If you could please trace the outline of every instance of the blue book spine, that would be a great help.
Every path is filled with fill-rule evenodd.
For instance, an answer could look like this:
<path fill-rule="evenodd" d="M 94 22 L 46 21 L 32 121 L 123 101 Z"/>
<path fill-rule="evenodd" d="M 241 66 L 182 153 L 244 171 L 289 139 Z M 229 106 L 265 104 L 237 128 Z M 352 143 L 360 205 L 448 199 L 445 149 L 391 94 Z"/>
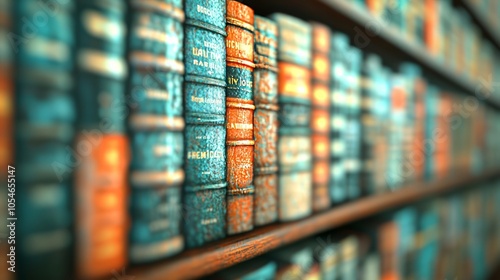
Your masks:
<path fill-rule="evenodd" d="M 11 12 L 3 11 L 12 16 L 12 38 L 23 39 L 7 47 L 13 47 L 11 56 L 16 64 L 13 89 L 14 105 L 6 104 L 7 108 L 13 111 L 16 124 L 14 135 L 15 144 L 14 155 L 16 183 L 15 196 L 17 208 L 8 217 L 18 219 L 8 224 L 15 224 L 15 229 L 9 228 L 16 233 L 15 244 L 9 242 L 10 246 L 15 246 L 16 279 L 69 279 L 71 274 L 71 253 L 73 216 L 71 204 L 71 180 L 72 172 L 77 163 L 70 147 L 74 135 L 73 126 L 75 120 L 73 92 L 73 47 L 74 43 L 72 14 L 73 10 L 73 1 L 66 1 L 60 4 L 56 14 L 47 3 L 29 0 L 11 1 Z M 45 15 L 43 23 L 33 23 L 32 19 L 39 19 L 40 14 Z M 3 49 L 0 53 L 0 61 L 4 62 Z M 55 266 L 59 269 L 47 269 Z M 30 269 L 17 269 L 23 267 Z"/>
<path fill-rule="evenodd" d="M 184 154 L 186 177 L 184 188 L 183 208 L 185 243 L 188 248 L 197 247 L 209 242 L 225 237 L 226 219 L 226 147 L 225 108 L 226 88 L 226 60 L 225 31 L 226 1 L 222 0 L 207 2 L 192 0 L 186 0 L 185 5 L 186 18 L 184 29 L 185 82 L 184 89 L 184 97 L 186 126 L 184 134 L 185 140 Z"/>
<path fill-rule="evenodd" d="M 176 254 L 183 249 L 184 242 L 181 230 L 182 207 L 181 202 L 181 189 L 184 179 L 183 159 L 184 149 L 184 130 L 185 124 L 183 116 L 184 54 L 183 50 L 184 40 L 184 14 L 182 1 L 176 0 L 157 1 L 152 3 L 133 0 L 132 4 L 129 44 L 130 86 L 127 97 L 131 110 L 129 124 L 132 158 L 130 169 L 130 178 L 132 190 L 130 201 L 131 224 L 129 236 L 130 243 L 129 250 L 130 261 L 134 263 L 148 262 Z M 171 9 L 164 9 L 167 5 Z"/>

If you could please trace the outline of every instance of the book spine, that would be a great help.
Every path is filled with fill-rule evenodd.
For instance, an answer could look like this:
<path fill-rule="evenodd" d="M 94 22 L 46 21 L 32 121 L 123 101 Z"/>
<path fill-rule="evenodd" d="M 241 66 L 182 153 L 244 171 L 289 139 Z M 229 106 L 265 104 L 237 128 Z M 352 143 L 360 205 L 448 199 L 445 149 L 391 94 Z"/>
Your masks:
<path fill-rule="evenodd" d="M 312 43 L 312 109 L 311 121 L 313 164 L 312 170 L 313 182 L 313 211 L 320 211 L 326 209 L 330 206 L 329 184 L 330 174 L 330 114 L 330 96 L 329 92 L 330 86 L 330 60 L 329 56 L 331 39 L 330 36 L 330 30 L 325 26 L 318 23 L 312 23 L 313 42 Z"/>
<path fill-rule="evenodd" d="M 226 120 L 227 136 L 226 140 L 227 150 L 227 234 L 234 234 L 248 231 L 253 229 L 254 186 L 252 184 L 253 179 L 254 157 L 253 117 L 255 109 L 253 98 L 254 42 L 254 15 L 252 9 L 236 1 L 227 1 L 226 30 L 227 34 L 226 41 L 227 82 L 226 105 Z"/>
<path fill-rule="evenodd" d="M 127 213 L 129 146 L 126 130 L 125 80 L 127 76 L 127 70 L 125 56 L 125 43 L 126 33 L 125 20 L 126 6 L 120 1 L 110 1 L 105 7 L 98 1 L 78 2 L 77 9 L 77 39 L 76 68 L 78 130 L 75 142 L 75 149 L 81 162 L 75 172 L 76 222 L 76 251 L 77 259 L 76 268 L 78 277 L 85 278 L 102 277 L 125 266 L 127 262 L 127 237 L 128 217 Z M 95 26 L 104 26 L 96 29 Z"/>
<path fill-rule="evenodd" d="M 305 217 L 312 213 L 311 134 L 310 124 L 311 106 L 311 39 L 312 32 L 309 24 L 296 18 L 281 14 L 274 14 L 270 17 L 276 21 L 279 29 L 278 44 L 278 94 L 280 110 L 278 116 L 280 125 L 279 130 L 278 150 L 279 170 L 279 220 L 284 221 L 290 221 Z"/>
<path fill-rule="evenodd" d="M 385 280 L 396 280 L 401 278 L 398 272 L 398 263 L 397 246 L 399 238 L 399 234 L 397 226 L 395 222 L 389 221 L 379 226 L 378 243 L 379 248 L 378 249 L 382 257 L 381 260 L 381 275 L 380 279 Z"/>
<path fill-rule="evenodd" d="M 360 80 L 361 108 L 360 116 L 361 126 L 361 151 L 360 149 L 361 161 L 360 187 L 362 195 L 369 195 L 375 193 L 375 179 L 376 167 L 375 163 L 376 157 L 376 141 L 377 137 L 376 133 L 377 123 L 376 117 L 377 101 L 377 93 L 379 81 L 380 78 L 378 76 L 381 70 L 381 62 L 380 57 L 373 55 L 367 55 L 364 60 L 364 65 L 362 71 L 362 76 Z"/>
<path fill-rule="evenodd" d="M 4 39 L 14 44 L 5 46 L 11 53 L 6 58 L 13 58 L 14 65 L 12 76 L 14 84 L 2 84 L 6 90 L 13 90 L 12 95 L 7 92 L 1 92 L 1 98 L 12 96 L 14 103 L 14 108 L 3 102 L 2 114 L 11 112 L 15 120 L 13 150 L 15 167 L 8 175 L 15 175 L 15 202 L 18 207 L 9 207 L 9 218 L 15 219 L 7 222 L 6 232 L 15 233 L 15 243 L 8 242 L 15 250 L 10 252 L 9 261 L 15 259 L 14 273 L 6 271 L 17 279 L 70 279 L 72 261 L 71 245 L 73 241 L 72 231 L 73 219 L 70 184 L 73 170 L 78 164 L 70 147 L 74 135 L 73 126 L 75 121 L 73 91 L 73 47 L 74 43 L 71 17 L 73 12 L 72 0 L 58 5 L 58 12 L 42 18 L 43 25 L 37 20 L 37 24 L 30 23 L 32 19 L 40 19 L 39 14 L 45 15 L 43 8 L 48 6 L 36 1 L 21 0 L 12 2 L 12 28 Z M 14 183 L 11 177 L 8 183 Z M 46 269 L 50 267 L 57 267 L 57 269 Z M 9 198 L 13 198 L 10 191 Z M 23 267 L 30 269 L 17 269 Z"/>
<path fill-rule="evenodd" d="M 186 124 L 184 136 L 185 146 L 184 152 L 185 174 L 192 174 L 186 177 L 184 186 L 183 207 L 185 242 L 187 248 L 197 247 L 209 242 L 223 238 L 226 234 L 226 132 L 225 123 L 226 105 L 226 63 L 225 32 L 226 0 L 211 1 L 209 7 L 208 3 L 196 0 L 188 0 L 184 2 L 186 17 L 184 31 L 185 80 L 184 87 L 185 118 Z"/>
<path fill-rule="evenodd" d="M 360 124 L 360 100 L 361 100 L 359 83 L 361 67 L 361 52 L 355 48 L 350 48 L 348 51 L 348 69 L 346 78 L 347 82 L 346 97 L 346 132 L 344 137 L 346 151 L 346 155 L 344 163 L 345 165 L 347 194 L 350 200 L 356 199 L 360 195 L 359 180 L 361 168 L 360 159 L 361 139 L 360 135 L 361 131 Z"/>
<path fill-rule="evenodd" d="M 184 144 L 184 124 L 182 97 L 184 68 L 183 57 L 183 43 L 184 33 L 183 29 L 184 13 L 182 3 L 178 1 L 143 1 L 131 0 L 129 54 L 130 79 L 128 97 L 131 109 L 129 120 L 129 127 L 133 161 L 130 167 L 130 180 L 132 189 L 130 203 L 130 211 L 132 219 L 129 236 L 130 244 L 129 253 L 131 263 L 138 263 L 151 261 L 176 254 L 183 249 L 183 238 L 180 227 L 181 221 L 181 188 L 184 178 L 183 162 Z"/>
<path fill-rule="evenodd" d="M 257 226 L 268 224 L 274 222 L 278 219 L 278 157 L 277 153 L 278 129 L 278 105 L 277 48 L 277 26 L 275 22 L 269 19 L 255 15 L 254 58 L 255 67 L 254 74 L 254 100 L 256 108 L 254 115 L 254 136 L 255 140 L 254 153 L 254 185 L 255 189 L 254 206 L 254 224 Z"/>
<path fill-rule="evenodd" d="M 331 57 L 331 61 L 330 108 L 330 123 L 331 127 L 330 132 L 330 154 L 331 158 L 330 177 L 330 195 L 332 203 L 337 204 L 342 202 L 347 198 L 345 174 L 345 156 L 346 150 L 345 143 L 346 117 L 347 106 L 346 101 L 347 71 L 346 62 L 345 58 L 347 53 L 348 43 L 348 38 L 345 34 L 337 33 L 332 33 L 331 45 L 332 49 L 330 53 Z"/>

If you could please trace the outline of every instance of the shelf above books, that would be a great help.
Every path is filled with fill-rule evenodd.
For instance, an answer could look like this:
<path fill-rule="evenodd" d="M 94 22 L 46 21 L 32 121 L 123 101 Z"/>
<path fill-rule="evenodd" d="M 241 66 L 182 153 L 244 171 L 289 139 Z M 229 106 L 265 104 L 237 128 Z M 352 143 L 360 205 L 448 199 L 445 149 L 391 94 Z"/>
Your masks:
<path fill-rule="evenodd" d="M 500 176 L 500 170 L 492 170 L 479 175 L 461 175 L 434 182 L 415 183 L 390 192 L 376 195 L 341 205 L 296 222 L 275 224 L 258 228 L 250 232 L 230 237 L 218 242 L 212 243 L 197 249 L 188 250 L 170 259 L 145 265 L 132 267 L 128 274 L 144 280 L 163 279 L 190 279 L 205 276 L 225 268 L 250 259 L 284 245 L 289 244 L 309 236 L 359 220 L 376 214 L 420 200 L 453 191 L 457 191 L 473 184 L 485 181 Z"/>
<path fill-rule="evenodd" d="M 467 10 L 469 14 L 475 23 L 483 32 L 490 41 L 495 45 L 497 49 L 500 49 L 500 36 L 498 28 L 496 25 L 490 23 L 488 18 L 484 15 L 481 12 L 476 6 L 472 4 L 470 0 L 457 0 L 456 2 L 466 10 Z"/>
<path fill-rule="evenodd" d="M 394 28 L 378 19 L 367 11 L 351 2 L 343 0 L 310 0 L 306 6 L 301 0 L 276 0 L 271 2 L 263 0 L 249 0 L 244 2 L 253 7 L 257 14 L 266 15 L 276 12 L 283 12 L 307 20 L 316 21 L 326 24 L 334 30 L 342 32 L 350 36 L 352 41 L 362 39 L 360 44 L 353 44 L 364 51 L 379 54 L 383 59 L 384 64 L 397 68 L 397 63 L 405 61 L 411 61 L 420 65 L 424 69 L 424 74 L 431 82 L 454 91 L 462 92 L 471 96 L 479 96 L 478 91 L 485 89 L 486 82 L 482 81 L 474 81 L 464 75 L 458 74 L 442 62 L 439 58 L 432 55 L 424 46 L 409 40 Z M 478 98 L 494 108 L 500 111 L 500 102 L 488 97 L 486 98 Z"/>

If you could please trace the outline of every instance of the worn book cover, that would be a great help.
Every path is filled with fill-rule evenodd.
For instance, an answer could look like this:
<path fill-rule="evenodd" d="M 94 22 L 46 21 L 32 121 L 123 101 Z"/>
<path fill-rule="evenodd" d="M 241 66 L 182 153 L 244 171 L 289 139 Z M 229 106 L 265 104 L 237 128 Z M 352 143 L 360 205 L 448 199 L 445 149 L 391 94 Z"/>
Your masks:
<path fill-rule="evenodd" d="M 278 159 L 277 152 L 278 130 L 278 92 L 277 59 L 277 37 L 278 29 L 276 23 L 269 19 L 255 15 L 254 54 L 254 61 L 255 65 L 254 74 L 254 83 L 253 87 L 254 95 L 254 100 L 256 108 L 254 114 L 254 137 L 255 141 L 254 152 L 254 185 L 255 189 L 254 204 L 254 224 L 258 226 L 272 223 L 278 219 Z"/>
<path fill-rule="evenodd" d="M 270 16 L 276 21 L 279 30 L 278 41 L 278 94 L 280 110 L 278 115 L 279 121 L 278 157 L 279 163 L 279 220 L 284 221 L 296 220 L 310 215 L 312 211 L 312 153 L 310 121 L 311 117 L 311 92 L 312 44 L 312 30 L 311 25 L 297 18 L 277 13 Z"/>
<path fill-rule="evenodd" d="M 223 238 L 226 234 L 226 125 L 226 50 L 225 45 L 226 29 L 226 0 L 208 1 L 188 0 L 185 3 L 184 47 L 185 67 L 184 100 L 186 125 L 184 135 L 185 139 L 184 160 L 185 173 L 189 175 L 185 179 L 183 199 L 183 208 L 185 243 L 188 248 L 201 246 L 207 242 Z"/>
<path fill-rule="evenodd" d="M 329 89 L 330 91 L 330 45 L 331 41 L 329 28 L 319 23 L 311 23 L 313 36 L 312 47 L 313 52 L 312 57 L 312 109 L 311 118 L 312 140 L 313 166 L 312 164 L 313 190 L 313 211 L 319 211 L 324 210 L 330 206 L 329 184 L 330 174 L 330 98 Z"/>

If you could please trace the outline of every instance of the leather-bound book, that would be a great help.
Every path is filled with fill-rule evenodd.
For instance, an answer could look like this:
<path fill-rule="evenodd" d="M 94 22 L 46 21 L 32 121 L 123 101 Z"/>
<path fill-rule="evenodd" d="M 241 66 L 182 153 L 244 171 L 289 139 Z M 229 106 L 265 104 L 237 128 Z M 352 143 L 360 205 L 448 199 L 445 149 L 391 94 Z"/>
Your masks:
<path fill-rule="evenodd" d="M 346 116 L 347 109 L 346 98 L 347 76 L 347 65 L 346 56 L 349 45 L 349 38 L 344 34 L 336 32 L 332 34 L 330 58 L 331 64 L 331 75 L 330 118 L 330 154 L 331 158 L 330 169 L 330 192 L 331 202 L 335 204 L 341 203 L 347 198 L 345 165 L 346 146 L 345 148 Z"/>
<path fill-rule="evenodd" d="M 129 119 L 132 159 L 130 171 L 130 180 L 132 189 L 130 202 L 131 224 L 129 237 L 130 241 L 129 252 L 130 262 L 136 263 L 150 261 L 176 254 L 182 250 L 184 242 L 181 233 L 181 188 L 184 180 L 183 159 L 184 148 L 183 87 L 184 74 L 183 51 L 184 32 L 183 28 L 184 14 L 182 1 L 144 1 L 132 0 L 130 16 L 130 40 L 129 44 L 130 84 L 128 99 L 131 104 L 131 113 Z"/>
<path fill-rule="evenodd" d="M 227 34 L 226 41 L 226 61 L 227 65 L 226 72 L 227 77 L 226 106 L 226 120 L 227 136 L 226 140 L 227 150 L 227 234 L 234 234 L 244 232 L 253 229 L 253 208 L 254 200 L 253 171 L 254 153 L 253 118 L 255 108 L 253 98 L 253 74 L 254 64 L 253 60 L 254 50 L 254 14 L 252 9 L 236 1 L 229 0 L 227 4 L 226 29 Z"/>
<path fill-rule="evenodd" d="M 226 234 L 226 129 L 225 123 L 226 105 L 226 51 L 225 44 L 226 30 L 226 0 L 209 1 L 188 0 L 184 2 L 186 16 L 184 28 L 184 35 L 185 77 L 184 90 L 185 119 L 186 123 L 184 138 L 185 171 L 187 175 L 185 179 L 183 199 L 183 208 L 185 244 L 187 248 L 198 247 L 208 242 L 224 238 Z"/>
<path fill-rule="evenodd" d="M 73 241 L 72 226 L 74 220 L 71 199 L 71 176 L 78 163 L 74 156 L 71 147 L 74 134 L 75 108 L 73 86 L 74 44 L 72 15 L 73 11 L 73 1 L 60 2 L 57 6 L 57 13 L 48 14 L 43 10 L 45 3 L 31 0 L 10 1 L 11 6 L 10 10 L 4 10 L 4 3 L 0 4 L 1 25 L 7 22 L 6 15 L 11 18 L 11 29 L 3 35 L 0 45 L 0 65 L 11 59 L 13 64 L 10 81 L 5 80 L 9 77 L 1 75 L 2 91 L 0 95 L 2 99 L 2 115 L 11 113 L 15 121 L 13 146 L 9 147 L 14 154 L 8 163 L 13 164 L 15 170 L 7 175 L 15 175 L 14 181 L 10 178 L 9 183 L 15 183 L 15 192 L 7 192 L 7 178 L 4 184 L 7 194 L 16 194 L 3 197 L 2 207 L 9 207 L 7 219 L 12 218 L 4 223 L 4 232 L 11 235 L 15 232 L 15 243 L 9 242 L 9 249 L 15 247 L 14 252 L 10 253 L 9 261 L 15 259 L 13 266 L 6 262 L 16 272 L 6 271 L 17 279 L 70 279 L 73 261 L 71 246 Z M 15 200 L 15 206 L 7 204 L 7 198 Z M 7 131 L 2 131 L 0 137 L 11 136 Z M 13 98 L 14 106 L 8 103 L 9 95 Z M 8 167 L 4 165 L 2 173 L 9 171 Z M 12 94 L 3 90 L 13 90 Z M 6 226 L 14 224 L 15 228 Z"/>
<path fill-rule="evenodd" d="M 360 157 L 361 139 L 360 105 L 361 96 L 359 83 L 361 72 L 361 65 L 362 59 L 360 50 L 355 48 L 350 48 L 347 53 L 348 60 L 346 77 L 347 83 L 345 105 L 346 103 L 346 127 L 344 137 L 345 147 L 346 151 L 344 163 L 347 195 L 348 199 L 353 200 L 360 196 L 359 177 L 361 169 Z"/>
<path fill-rule="evenodd" d="M 276 13 L 270 17 L 277 22 L 279 31 L 278 40 L 278 97 L 280 109 L 279 114 L 279 132 L 278 149 L 279 171 L 279 221 L 286 221 L 296 220 L 312 214 L 312 159 L 310 119 L 311 113 L 311 68 L 312 61 L 311 57 L 312 33 L 311 27 L 308 23 L 296 18 L 287 15 Z"/>
<path fill-rule="evenodd" d="M 126 4 L 118 0 L 106 1 L 106 5 L 97 0 L 77 2 L 76 27 L 76 77 L 77 123 L 77 134 L 74 145 L 80 163 L 75 171 L 76 237 L 75 247 L 76 263 L 76 276 L 84 279 L 107 276 L 125 266 L 127 262 L 127 237 L 129 222 L 127 207 L 128 197 L 128 167 L 130 159 L 128 138 L 126 134 L 126 119 L 129 115 L 126 100 L 126 80 L 128 73 L 125 55 L 127 30 L 125 22 Z"/>
<path fill-rule="evenodd" d="M 376 158 L 375 151 L 377 122 L 376 115 L 378 97 L 377 94 L 378 86 L 377 88 L 378 79 L 380 79 L 381 63 L 380 57 L 374 54 L 365 55 L 362 70 L 362 76 L 360 80 L 361 94 L 361 112 L 360 116 L 361 126 L 361 166 L 360 183 L 361 193 L 364 195 L 369 195 L 375 193 L 375 177 L 376 167 L 375 162 Z"/>
<path fill-rule="evenodd" d="M 312 111 L 311 115 L 312 145 L 313 162 L 312 169 L 313 193 L 313 211 L 320 211 L 330 207 L 329 183 L 330 175 L 330 112 L 330 56 L 329 57 L 331 39 L 330 36 L 330 31 L 328 27 L 318 23 L 312 23 L 312 32 L 313 36 L 312 45 Z"/>
<path fill-rule="evenodd" d="M 425 152 L 423 148 L 425 144 L 425 132 L 424 128 L 425 124 L 425 106 L 424 101 L 426 88 L 426 84 L 421 75 L 421 70 L 417 65 L 409 63 L 403 63 L 400 68 L 402 73 L 407 77 L 408 81 L 409 91 L 411 91 L 411 97 L 412 99 L 411 106 L 407 106 L 408 112 L 412 114 L 413 137 L 409 140 L 409 147 L 405 159 L 412 167 L 411 172 L 411 179 L 414 180 L 419 181 L 423 180 L 425 161 Z"/>
<path fill-rule="evenodd" d="M 395 222 L 391 221 L 387 221 L 380 225 L 378 229 L 378 238 L 377 242 L 379 251 L 381 256 L 381 275 L 380 279 L 385 280 L 396 280 L 401 278 L 398 271 L 398 254 L 399 233 L 398 228 Z"/>
<path fill-rule="evenodd" d="M 276 23 L 269 19 L 255 15 L 254 58 L 255 67 L 254 72 L 254 100 L 256 108 L 254 114 L 254 136 L 255 140 L 254 153 L 254 186 L 255 190 L 254 203 L 254 224 L 257 226 L 268 224 L 274 222 L 278 219 L 278 161 L 277 152 L 278 130 L 278 92 L 277 59 L 277 35 L 278 31 Z"/>
<path fill-rule="evenodd" d="M 425 106 L 426 110 L 425 119 L 425 139 L 433 139 L 434 132 L 437 128 L 437 118 L 438 112 L 439 98 L 438 89 L 433 85 L 429 85 L 426 92 L 425 97 Z M 436 145 L 424 145 L 423 149 L 425 149 L 425 179 L 430 180 L 434 179 L 436 175 L 436 163 L 435 154 Z"/>
<path fill-rule="evenodd" d="M 128 217 L 127 213 L 128 189 L 128 177 L 129 149 L 128 138 L 122 134 L 106 134 L 90 139 L 83 133 L 78 133 L 75 142 L 77 147 L 89 146 L 88 155 L 80 157 L 81 162 L 75 176 L 75 191 L 76 207 L 77 273 L 83 278 L 101 277 L 110 274 L 113 270 L 117 271 L 127 263 L 127 239 Z"/>

